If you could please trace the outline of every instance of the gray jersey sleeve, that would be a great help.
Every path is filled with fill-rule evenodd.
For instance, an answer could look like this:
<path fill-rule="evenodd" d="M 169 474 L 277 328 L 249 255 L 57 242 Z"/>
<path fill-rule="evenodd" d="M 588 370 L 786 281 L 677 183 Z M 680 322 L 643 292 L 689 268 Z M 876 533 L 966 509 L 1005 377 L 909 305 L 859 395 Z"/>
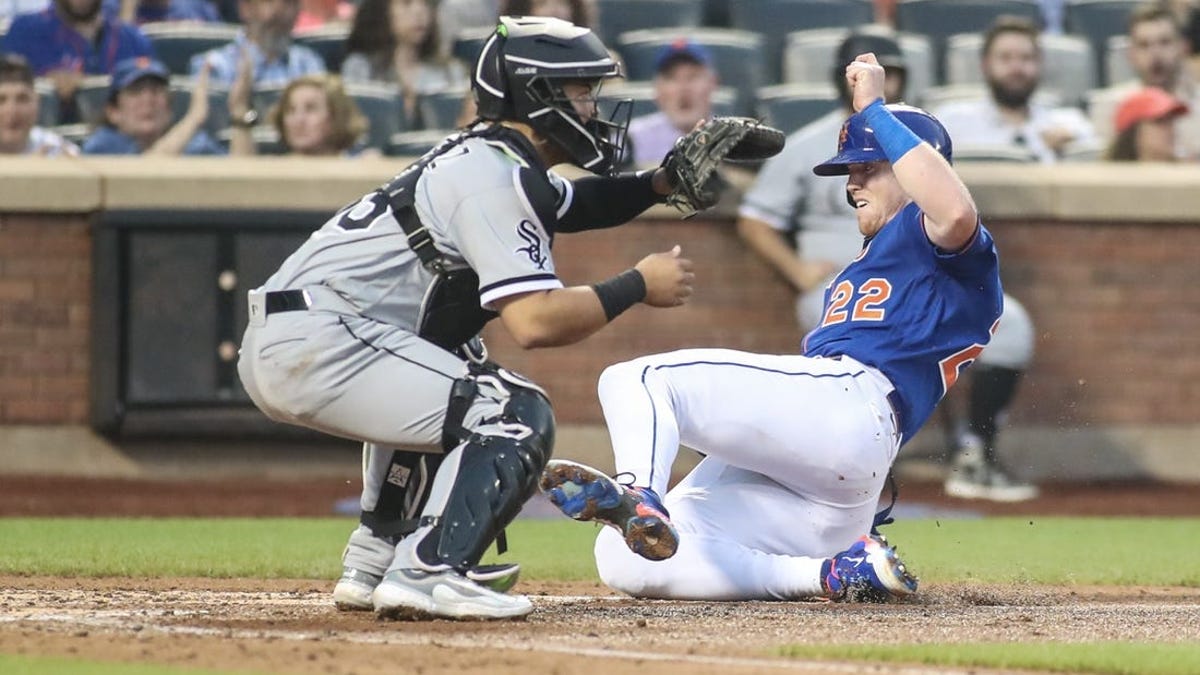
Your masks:
<path fill-rule="evenodd" d="M 550 253 L 550 238 L 547 230 L 528 203 L 517 176 L 517 167 L 513 167 L 512 182 L 471 195 L 461 202 L 450 222 L 452 236 L 466 261 L 479 274 L 481 304 L 490 310 L 497 299 L 520 293 L 560 288 L 564 285 L 557 277 Z"/>

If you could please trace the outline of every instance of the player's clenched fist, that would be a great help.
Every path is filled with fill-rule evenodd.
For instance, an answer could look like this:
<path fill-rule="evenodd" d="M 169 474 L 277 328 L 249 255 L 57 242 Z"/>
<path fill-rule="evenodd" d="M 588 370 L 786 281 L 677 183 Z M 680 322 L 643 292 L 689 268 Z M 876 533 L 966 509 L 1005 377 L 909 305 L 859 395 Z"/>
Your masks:
<path fill-rule="evenodd" d="M 692 285 L 694 281 L 693 265 L 690 260 L 680 257 L 681 247 L 677 245 L 669 251 L 651 254 L 639 261 L 635 267 L 643 276 L 646 287 L 646 294 L 643 302 L 654 307 L 670 307 L 682 305 L 692 293 Z"/>
<path fill-rule="evenodd" d="M 852 104 L 856 112 L 864 109 L 876 100 L 884 97 L 885 72 L 873 53 L 865 53 L 857 56 L 854 61 L 847 65 L 845 75 L 849 89 L 853 96 Z"/>

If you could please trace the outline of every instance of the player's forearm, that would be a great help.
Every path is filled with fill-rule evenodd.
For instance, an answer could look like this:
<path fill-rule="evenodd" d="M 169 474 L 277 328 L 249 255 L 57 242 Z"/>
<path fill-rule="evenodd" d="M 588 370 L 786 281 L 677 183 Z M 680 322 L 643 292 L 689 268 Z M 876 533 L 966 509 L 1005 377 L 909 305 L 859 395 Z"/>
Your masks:
<path fill-rule="evenodd" d="M 200 128 L 204 121 L 189 114 L 183 117 L 179 122 L 170 129 L 144 152 L 145 155 L 168 156 L 177 156 L 182 154 L 187 144 Z"/>
<path fill-rule="evenodd" d="M 503 305 L 500 309 L 501 319 L 509 333 L 522 348 L 528 349 L 568 345 L 582 340 L 599 330 L 609 322 L 599 298 L 591 288 L 580 286 L 530 293 Z"/>
<path fill-rule="evenodd" d="M 622 174 L 614 177 L 603 177 L 597 176 L 581 178 L 573 182 L 573 194 L 571 206 L 559 221 L 557 230 L 561 232 L 573 232 L 617 226 L 634 219 L 651 206 L 663 202 L 663 196 L 654 189 L 652 171 Z"/>

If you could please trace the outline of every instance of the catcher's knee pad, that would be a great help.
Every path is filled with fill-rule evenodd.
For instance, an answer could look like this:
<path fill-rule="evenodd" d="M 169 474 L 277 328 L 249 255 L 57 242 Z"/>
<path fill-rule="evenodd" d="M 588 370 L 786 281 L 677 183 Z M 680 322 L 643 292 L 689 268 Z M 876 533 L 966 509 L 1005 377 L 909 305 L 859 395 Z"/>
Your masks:
<path fill-rule="evenodd" d="M 417 548 L 418 556 L 429 565 L 445 564 L 464 570 L 477 563 L 497 535 L 516 515 L 535 490 L 539 476 L 552 454 L 555 432 L 555 421 L 548 397 L 536 386 L 506 371 L 476 375 L 476 380 L 503 391 L 507 396 L 501 415 L 482 421 L 471 435 L 447 455 L 435 479 L 422 520 L 434 526 L 422 539 Z"/>

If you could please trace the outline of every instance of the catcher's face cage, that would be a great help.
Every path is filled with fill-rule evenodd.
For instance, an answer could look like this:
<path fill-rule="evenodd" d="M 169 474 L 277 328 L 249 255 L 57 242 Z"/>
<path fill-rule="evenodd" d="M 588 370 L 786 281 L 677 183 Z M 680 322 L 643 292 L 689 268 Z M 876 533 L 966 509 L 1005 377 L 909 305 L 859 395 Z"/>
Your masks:
<path fill-rule="evenodd" d="M 598 95 L 599 83 L 604 79 L 620 75 L 619 68 L 597 36 L 589 30 L 558 19 L 538 17 L 501 17 L 496 31 L 484 46 L 473 72 L 473 89 L 480 118 L 491 120 L 510 120 L 528 124 L 536 131 L 561 147 L 571 160 L 596 173 L 608 172 L 623 152 L 629 113 L 625 112 L 625 121 L 616 113 L 605 119 L 595 116 L 586 121 L 576 113 L 571 100 L 563 93 L 562 85 L 569 81 L 593 83 L 593 96 Z"/>
<path fill-rule="evenodd" d="M 604 116 L 600 103 L 600 93 L 603 83 L 602 78 L 589 82 L 590 90 L 584 99 L 570 97 L 562 87 L 568 82 L 584 82 L 576 78 L 563 79 L 539 76 L 530 79 L 526 87 L 527 93 L 535 108 L 526 115 L 531 127 L 556 143 L 580 166 L 597 174 L 608 174 L 614 172 L 623 164 L 627 145 L 628 129 L 632 111 L 632 99 L 613 101 L 608 115 Z M 581 102 L 590 107 L 590 115 L 586 120 L 577 112 L 577 105 Z"/>

